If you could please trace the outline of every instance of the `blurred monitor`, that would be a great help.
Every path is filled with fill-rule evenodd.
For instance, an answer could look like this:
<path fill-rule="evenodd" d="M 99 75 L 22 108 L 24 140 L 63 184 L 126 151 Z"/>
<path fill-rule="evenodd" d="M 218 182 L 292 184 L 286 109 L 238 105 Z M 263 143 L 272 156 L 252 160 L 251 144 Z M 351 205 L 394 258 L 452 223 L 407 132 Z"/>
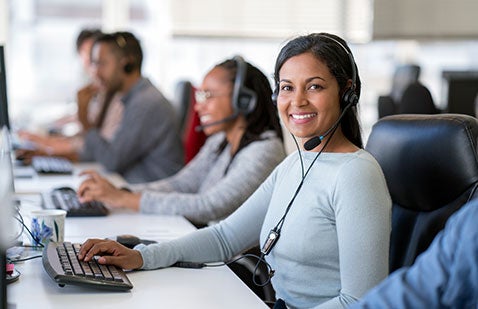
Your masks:
<path fill-rule="evenodd" d="M 0 309 L 4 309 L 8 308 L 7 305 L 7 293 L 6 284 L 7 286 L 6 280 L 7 282 L 6 275 L 6 252 L 4 248 L 1 248 L 0 253 L 0 270 L 1 268 L 0 275 Z"/>
<path fill-rule="evenodd" d="M 7 90 L 6 76 L 5 55 L 5 49 L 3 45 L 0 45 L 0 128 L 5 126 L 9 129 L 11 129 L 8 111 Z"/>
<path fill-rule="evenodd" d="M 390 96 L 391 96 L 395 103 L 399 103 L 403 94 L 405 90 L 409 85 L 418 81 L 420 76 L 421 68 L 418 64 L 404 64 L 396 67 L 393 77 L 392 82 L 392 88 L 390 92 Z"/>
<path fill-rule="evenodd" d="M 3 128 L 0 128 L 0 271 L 0 309 L 11 308 L 7 306 L 7 296 L 6 287 L 7 283 L 6 264 L 6 250 L 11 244 L 13 240 L 11 236 L 14 234 L 13 227 L 13 212 L 14 208 L 13 201 L 14 194 L 13 177 L 13 169 L 11 151 L 11 146 L 8 129 L 5 125 Z"/>
<path fill-rule="evenodd" d="M 478 93 L 478 71 L 445 71 L 441 74 L 444 80 L 444 95 L 447 113 L 456 113 L 470 115 L 476 117 L 475 103 Z"/>

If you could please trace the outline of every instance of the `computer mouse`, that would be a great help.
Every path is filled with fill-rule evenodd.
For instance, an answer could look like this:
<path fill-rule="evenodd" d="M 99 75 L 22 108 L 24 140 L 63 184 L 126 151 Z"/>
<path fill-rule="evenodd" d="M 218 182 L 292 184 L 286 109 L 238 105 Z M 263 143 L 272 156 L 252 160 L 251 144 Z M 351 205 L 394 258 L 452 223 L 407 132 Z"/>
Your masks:
<path fill-rule="evenodd" d="M 116 241 L 121 244 L 127 247 L 133 249 L 136 245 L 141 244 L 145 244 L 147 245 L 152 243 L 156 243 L 156 241 L 141 239 L 139 237 L 132 235 L 124 234 L 126 235 L 120 235 L 116 236 Z"/>
<path fill-rule="evenodd" d="M 116 237 L 116 241 L 121 244 L 129 248 L 133 248 L 135 246 L 140 243 L 140 239 L 138 237 L 131 235 L 119 235 L 117 236 Z"/>
<path fill-rule="evenodd" d="M 60 187 L 56 187 L 52 190 L 57 191 L 76 191 L 72 188 L 67 186 L 62 186 Z"/>

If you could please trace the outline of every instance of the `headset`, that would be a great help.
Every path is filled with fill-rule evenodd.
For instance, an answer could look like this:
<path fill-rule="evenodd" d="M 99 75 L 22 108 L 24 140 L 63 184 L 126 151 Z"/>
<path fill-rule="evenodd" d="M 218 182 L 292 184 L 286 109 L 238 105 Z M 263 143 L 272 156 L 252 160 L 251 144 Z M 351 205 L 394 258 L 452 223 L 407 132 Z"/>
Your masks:
<path fill-rule="evenodd" d="M 325 34 L 317 34 L 319 36 L 330 39 L 343 49 L 349 57 L 349 61 L 351 66 L 352 74 L 352 85 L 343 93 L 341 97 L 341 101 L 344 105 L 344 107 L 357 105 L 359 98 L 355 91 L 357 75 L 356 70 L 356 64 L 353 56 L 351 52 L 340 42 L 336 39 L 332 37 Z"/>
<path fill-rule="evenodd" d="M 352 85 L 345 90 L 340 99 L 340 105 L 343 106 L 341 114 L 337 120 L 324 134 L 313 137 L 304 143 L 304 149 L 309 151 L 313 149 L 318 146 L 325 137 L 336 130 L 340 123 L 343 118 L 350 107 L 357 105 L 359 98 L 355 91 L 356 85 L 357 76 L 356 69 L 356 64 L 352 54 L 343 44 L 336 39 L 330 36 L 323 33 L 319 33 L 321 34 L 316 34 L 316 36 L 328 39 L 332 41 L 342 49 L 343 49 L 348 56 L 351 67 L 352 73 Z M 273 103 L 277 106 L 277 98 L 279 90 L 277 85 L 272 96 Z"/>
<path fill-rule="evenodd" d="M 118 32 L 113 35 L 116 43 L 120 49 L 124 51 L 125 48 L 127 44 L 127 40 L 126 39 L 121 33 Z M 135 64 L 129 61 L 124 65 L 123 70 L 126 74 L 129 74 L 133 72 Z"/>
<path fill-rule="evenodd" d="M 343 49 L 349 58 L 350 63 L 352 72 L 352 85 L 346 89 L 346 91 L 342 94 L 341 99 L 341 105 L 348 108 L 349 107 L 354 106 L 358 104 L 359 98 L 355 91 L 356 85 L 357 76 L 356 69 L 356 64 L 353 56 L 351 52 L 340 42 L 336 39 L 328 35 L 322 33 L 316 35 L 320 37 L 326 38 L 332 41 L 342 49 Z M 272 99 L 275 105 L 277 105 L 277 100 L 279 89 L 277 85 L 272 95 Z"/>
<path fill-rule="evenodd" d="M 203 125 L 199 125 L 194 128 L 197 132 L 201 131 L 208 127 L 228 122 L 236 118 L 239 114 L 247 115 L 254 111 L 257 104 L 257 96 L 256 92 L 244 86 L 244 84 L 247 73 L 247 64 L 241 56 L 236 56 L 232 59 L 236 62 L 237 67 L 236 74 L 234 81 L 232 99 L 233 113 L 229 116 L 217 121 L 211 122 L 207 124 Z"/>
<path fill-rule="evenodd" d="M 241 56 L 236 56 L 232 59 L 237 63 L 237 71 L 234 83 L 232 99 L 232 103 L 234 111 L 234 114 L 240 114 L 247 115 L 251 113 L 255 109 L 257 102 L 257 94 L 252 90 L 248 88 L 244 85 L 247 73 L 247 64 Z"/>

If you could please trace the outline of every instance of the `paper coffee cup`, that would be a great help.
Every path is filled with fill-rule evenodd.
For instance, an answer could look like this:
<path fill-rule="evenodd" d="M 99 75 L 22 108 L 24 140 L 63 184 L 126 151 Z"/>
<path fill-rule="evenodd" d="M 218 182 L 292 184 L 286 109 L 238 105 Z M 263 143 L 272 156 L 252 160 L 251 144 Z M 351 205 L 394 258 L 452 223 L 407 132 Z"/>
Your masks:
<path fill-rule="evenodd" d="M 41 210 L 37 210 L 31 211 L 30 216 L 30 229 L 32 238 L 31 242 L 33 246 L 46 246 L 50 241 L 57 242 L 64 242 L 64 227 L 65 223 L 66 211 L 57 209 L 43 209 Z"/>

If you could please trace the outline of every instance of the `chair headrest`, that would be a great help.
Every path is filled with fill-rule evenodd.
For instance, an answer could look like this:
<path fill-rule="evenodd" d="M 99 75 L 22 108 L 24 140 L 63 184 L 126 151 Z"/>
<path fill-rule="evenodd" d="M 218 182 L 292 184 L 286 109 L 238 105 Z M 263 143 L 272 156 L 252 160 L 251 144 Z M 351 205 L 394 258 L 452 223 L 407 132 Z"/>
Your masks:
<path fill-rule="evenodd" d="M 478 120 L 471 116 L 455 114 L 421 115 L 413 115 L 401 114 L 382 118 L 373 127 L 367 142 L 366 148 L 376 159 L 382 167 L 393 202 L 405 208 L 414 210 L 431 211 L 439 208 L 451 202 L 473 185 L 478 179 L 477 141 L 478 133 Z"/>
<path fill-rule="evenodd" d="M 438 111 L 435 105 L 431 94 L 427 87 L 422 84 L 418 82 L 415 82 L 406 87 L 403 93 L 401 100 L 398 105 L 398 109 L 400 114 L 436 114 Z"/>

